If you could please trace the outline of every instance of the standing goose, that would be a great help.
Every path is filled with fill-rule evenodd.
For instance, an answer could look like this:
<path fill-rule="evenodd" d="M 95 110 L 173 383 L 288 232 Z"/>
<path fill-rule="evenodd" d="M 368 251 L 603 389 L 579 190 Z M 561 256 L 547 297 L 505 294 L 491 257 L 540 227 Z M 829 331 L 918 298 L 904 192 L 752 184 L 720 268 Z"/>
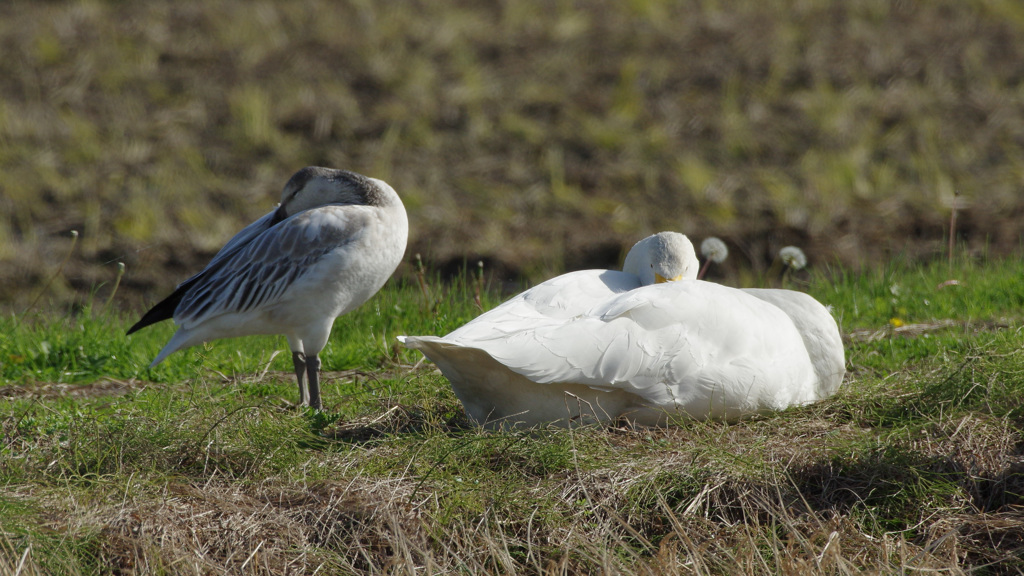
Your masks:
<path fill-rule="evenodd" d="M 446 376 L 471 417 L 489 427 L 614 420 L 622 416 L 640 425 L 662 425 L 673 415 L 729 419 L 808 403 L 828 397 L 838 389 L 845 372 L 844 350 L 835 320 L 819 302 L 805 294 L 787 290 L 741 290 L 697 280 L 698 262 L 692 245 L 683 234 L 664 232 L 641 240 L 628 253 L 622 271 L 588 270 L 558 276 L 524 292 L 443 337 L 407 336 L 399 340 L 430 358 Z"/>
<path fill-rule="evenodd" d="M 127 333 L 173 317 L 179 329 L 151 363 L 154 367 L 175 351 L 215 339 L 258 334 L 285 334 L 290 346 L 302 404 L 318 410 L 322 407 L 319 386 L 320 352 L 326 344 L 335 318 L 356 308 L 373 296 L 393 273 L 404 254 L 408 233 L 408 219 L 400 198 L 387 183 L 352 172 L 318 167 L 305 167 L 292 176 L 283 189 L 280 206 L 243 229 L 225 245 L 202 271 L 181 283 L 172 294 L 149 310 Z"/>

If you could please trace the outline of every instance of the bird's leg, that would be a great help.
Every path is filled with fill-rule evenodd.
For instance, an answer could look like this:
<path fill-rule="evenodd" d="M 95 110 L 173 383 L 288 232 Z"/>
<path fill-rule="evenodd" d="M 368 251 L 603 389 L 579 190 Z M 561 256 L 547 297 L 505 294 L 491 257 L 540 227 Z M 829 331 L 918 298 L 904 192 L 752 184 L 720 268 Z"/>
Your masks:
<path fill-rule="evenodd" d="M 306 368 L 308 379 L 309 406 L 315 410 L 319 411 L 322 407 L 319 382 L 319 371 L 321 366 L 321 362 L 317 354 L 307 358 Z"/>
<path fill-rule="evenodd" d="M 306 358 L 303 352 L 299 351 L 293 351 L 293 360 L 294 368 L 297 379 L 299 389 L 300 405 L 307 405 L 309 401 L 309 394 L 304 381 L 306 372 L 307 365 Z"/>

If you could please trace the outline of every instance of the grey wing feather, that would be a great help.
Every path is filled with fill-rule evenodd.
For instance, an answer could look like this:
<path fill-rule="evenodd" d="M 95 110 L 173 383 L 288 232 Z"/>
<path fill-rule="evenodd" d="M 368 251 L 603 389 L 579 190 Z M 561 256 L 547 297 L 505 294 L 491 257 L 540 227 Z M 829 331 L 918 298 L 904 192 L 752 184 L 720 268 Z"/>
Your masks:
<path fill-rule="evenodd" d="M 275 209 L 247 226 L 240 231 L 227 242 L 214 256 L 204 269 L 177 285 L 179 289 L 195 281 L 201 276 L 216 268 L 222 260 L 230 256 L 240 247 L 248 243 L 271 227 L 275 219 L 276 213 Z"/>
<path fill-rule="evenodd" d="M 334 210 L 305 212 L 292 217 L 267 230 L 257 232 L 247 244 L 230 253 L 223 249 L 204 272 L 205 276 L 197 281 L 182 300 L 174 316 L 179 324 L 198 323 L 212 317 L 226 313 L 242 313 L 270 305 L 281 300 L 288 288 L 310 271 L 323 257 L 350 242 L 359 230 L 353 230 L 348 219 Z"/>
<path fill-rule="evenodd" d="M 275 209 L 247 226 L 230 239 L 216 254 L 211 260 L 207 267 L 215 264 L 234 251 L 238 247 L 248 243 L 271 227 L 277 212 L 276 207 Z"/>

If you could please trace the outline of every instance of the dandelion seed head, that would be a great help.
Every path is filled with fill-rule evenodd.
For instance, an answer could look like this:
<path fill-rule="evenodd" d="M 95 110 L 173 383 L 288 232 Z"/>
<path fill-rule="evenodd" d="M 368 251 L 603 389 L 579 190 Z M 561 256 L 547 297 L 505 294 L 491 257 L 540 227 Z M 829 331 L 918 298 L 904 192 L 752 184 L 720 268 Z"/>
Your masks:
<path fill-rule="evenodd" d="M 724 262 L 728 256 L 728 249 L 725 243 L 720 239 L 716 237 L 708 237 L 702 241 L 700 249 L 703 256 L 709 260 L 717 264 Z"/>
<path fill-rule="evenodd" d="M 807 260 L 806 256 L 802 250 L 795 246 L 786 246 L 779 251 L 779 257 L 785 264 L 795 270 L 799 270 L 803 268 L 807 265 Z"/>

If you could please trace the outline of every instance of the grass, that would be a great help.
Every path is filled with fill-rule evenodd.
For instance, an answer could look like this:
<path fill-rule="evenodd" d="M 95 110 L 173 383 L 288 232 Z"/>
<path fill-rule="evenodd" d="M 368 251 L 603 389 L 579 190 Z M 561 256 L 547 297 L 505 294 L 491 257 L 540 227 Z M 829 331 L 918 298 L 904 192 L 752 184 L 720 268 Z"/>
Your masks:
<path fill-rule="evenodd" d="M 0 329 L 14 337 L 0 341 L 4 377 L 0 469 L 0 573 L 416 573 L 829 574 L 915 572 L 1011 574 L 1024 570 L 1024 484 L 1021 479 L 1024 402 L 1020 260 L 1003 261 L 924 265 L 894 263 L 877 272 L 799 271 L 784 280 L 833 306 L 847 340 L 849 376 L 837 396 L 819 404 L 734 423 L 688 421 L 664 430 L 590 426 L 567 430 L 482 431 L 468 422 L 445 380 L 416 354 L 390 345 L 399 333 L 444 333 L 465 321 L 501 298 L 474 276 L 448 286 L 435 279 L 391 284 L 361 309 L 337 321 L 325 362 L 325 413 L 296 411 L 294 384 L 285 355 L 271 356 L 284 342 L 268 338 L 230 340 L 174 355 L 156 370 L 145 367 L 170 333 L 161 328 L 123 337 L 131 318 L 85 306 L 60 316 L 5 317 Z"/>
<path fill-rule="evenodd" d="M 0 458 L 0 574 L 384 573 L 677 574 L 1024 573 L 1021 308 L 1020 179 L 1024 126 L 1020 95 L 1024 8 L 1014 0 L 712 2 L 427 2 L 398 8 L 383 2 L 0 2 Z M 487 433 L 471 426 L 444 378 L 394 342 L 401 333 L 444 334 L 522 285 L 570 269 L 613 266 L 633 240 L 663 228 L 725 239 L 732 257 L 709 273 L 731 285 L 782 285 L 807 291 L 833 307 L 847 341 L 848 379 L 837 396 L 817 405 L 735 423 L 691 422 L 656 431 L 608 427 Z M 230 235 L 271 208 L 287 176 L 311 163 L 350 169 L 389 181 L 404 198 L 412 225 L 410 254 L 420 253 L 435 277 L 411 259 L 387 288 L 357 312 L 338 320 L 324 358 L 324 414 L 296 411 L 294 381 L 282 338 L 235 339 L 179 353 L 154 369 L 147 366 L 172 332 L 167 325 L 124 336 L 137 311 L 199 268 Z M 786 244 L 806 249 L 812 269 L 781 273 L 775 255 Z M 487 286 L 458 270 L 483 260 Z"/>
<path fill-rule="evenodd" d="M 79 252 L 53 293 L 68 303 L 97 285 L 109 291 L 119 261 L 128 266 L 120 294 L 135 307 L 152 301 L 206 261 L 234 231 L 270 210 L 287 178 L 305 164 L 347 168 L 389 181 L 402 196 L 411 214 L 413 251 L 438 268 L 481 257 L 503 279 L 536 281 L 567 269 L 608 267 L 634 239 L 662 230 L 684 230 L 697 240 L 713 234 L 728 242 L 734 256 L 711 273 L 736 285 L 765 270 L 781 245 L 798 244 L 819 264 L 835 258 L 847 269 L 884 261 L 900 250 L 916 261 L 941 254 L 953 202 L 961 202 L 957 237 L 975 254 L 1007 255 L 1019 250 L 1024 112 L 1019 106 L 1019 63 L 1024 54 L 1024 10 L 1013 0 L 943 0 L 925 3 L 811 0 L 714 2 L 706 0 L 560 3 L 526 0 L 511 4 L 461 2 L 394 7 L 377 3 L 219 1 L 215 3 L 66 1 L 44 3 L 15 1 L 0 4 L 0 140 L 0 305 L 20 310 L 61 260 L 70 230 L 81 231 Z"/>

